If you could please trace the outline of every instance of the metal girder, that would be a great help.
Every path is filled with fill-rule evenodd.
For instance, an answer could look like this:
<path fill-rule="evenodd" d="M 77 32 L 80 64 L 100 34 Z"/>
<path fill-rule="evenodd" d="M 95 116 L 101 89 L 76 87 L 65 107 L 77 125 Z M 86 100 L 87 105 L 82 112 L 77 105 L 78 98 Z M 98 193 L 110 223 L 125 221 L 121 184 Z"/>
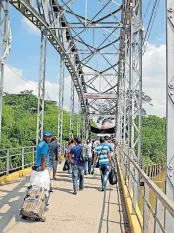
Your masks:
<path fill-rule="evenodd" d="M 37 119 L 37 124 L 36 143 L 37 143 L 43 139 L 44 118 L 44 108 L 45 94 L 45 90 L 46 72 L 46 66 L 47 48 L 47 32 L 44 30 L 42 30 L 41 33 L 41 38 L 40 57 L 40 66 L 39 73 L 38 92 L 38 100 Z M 38 12 L 43 15 L 44 15 L 45 21 L 48 22 L 48 14 L 46 4 L 46 2 L 41 0 L 40 4 L 38 4 Z M 45 14 L 42 13 L 45 12 Z M 33 2 L 32 3 L 33 5 Z"/>
<path fill-rule="evenodd" d="M 73 138 L 74 131 L 73 133 L 74 125 L 74 85 L 72 79 L 71 80 L 71 93 L 70 108 L 70 121 L 69 134 L 69 138 Z"/>
<path fill-rule="evenodd" d="M 40 9 L 39 13 L 30 5 L 28 0 L 10 0 L 11 4 L 35 25 L 41 30 L 47 31 L 47 38 L 58 52 L 63 60 L 73 80 L 74 86 L 77 92 L 81 106 L 82 112 L 85 117 L 85 125 L 88 125 L 89 121 L 89 108 L 88 100 L 84 98 L 83 94 L 88 92 L 90 87 L 94 93 L 112 94 L 116 95 L 117 89 L 119 58 L 120 48 L 117 46 L 121 37 L 119 31 L 123 29 L 123 24 L 119 17 L 125 6 L 121 4 L 116 4 L 114 10 L 110 10 L 110 4 L 115 4 L 111 1 L 105 2 L 99 1 L 100 8 L 91 19 L 87 19 L 87 9 L 85 10 L 86 14 L 85 17 L 79 16 L 73 6 L 71 7 L 74 1 L 68 1 L 61 0 L 61 7 L 57 0 L 35 0 L 35 1 Z M 92 80 L 88 74 L 86 77 L 85 73 L 89 73 L 88 69 L 95 71 L 98 76 Z M 87 41 L 84 37 L 88 29 L 93 33 L 92 38 Z M 96 62 L 92 60 L 99 56 L 99 61 L 102 67 L 96 67 Z M 95 32 L 100 33 L 100 39 L 97 44 L 95 40 Z M 91 107 L 98 107 L 94 101 Z M 89 85 L 87 83 L 89 77 L 91 81 Z M 67 15 L 67 14 L 71 14 L 71 20 Z M 99 84 L 99 88 L 95 87 Z M 101 100 L 100 105 L 101 107 L 102 102 Z M 108 112 L 109 114 L 113 112 Z"/>
<path fill-rule="evenodd" d="M 173 197 L 174 189 L 174 126 L 173 122 L 174 116 L 174 72 L 173 68 L 174 60 L 174 53 L 173 49 L 174 43 L 174 2 L 171 0 L 166 0 L 166 32 L 167 32 L 166 39 L 167 37 L 166 46 L 166 85 L 167 83 L 166 90 L 166 95 L 167 93 L 166 100 L 166 128 L 167 156 L 167 169 L 166 176 L 167 174 L 166 181 L 166 194 L 173 203 L 174 199 L 174 195 Z M 166 211 L 165 218 L 165 228 L 166 232 L 173 232 L 173 220 L 171 216 L 168 211 Z"/>
<path fill-rule="evenodd" d="M 9 12 L 9 0 L 4 0 L 0 1 L 0 54 L 1 52 L 0 57 L 0 144 L 1 142 L 1 138 L 2 120 L 2 110 L 3 102 L 2 104 L 3 98 L 3 92 L 4 80 L 4 76 L 5 66 L 10 49 L 11 35 L 10 23 Z"/>
<path fill-rule="evenodd" d="M 58 141 L 61 145 L 62 144 L 62 140 L 63 126 L 63 111 L 64 95 L 64 62 L 62 58 L 60 61 L 60 72 L 59 89 L 59 101 L 58 108 L 59 106 L 58 111 Z"/>
<path fill-rule="evenodd" d="M 64 64 L 65 64 L 70 74 L 73 79 L 74 85 L 78 94 L 81 105 L 82 111 L 87 114 L 88 110 L 86 104 L 86 102 L 83 97 L 83 94 L 85 90 L 85 85 L 81 83 L 82 78 L 82 76 L 80 80 L 79 73 L 83 73 L 82 69 L 81 69 L 79 60 L 77 54 L 77 63 L 75 67 L 73 62 L 71 56 L 67 53 L 69 49 L 74 48 L 76 51 L 76 48 L 75 43 L 70 45 L 71 44 L 67 42 L 67 38 L 63 37 L 63 39 L 60 39 L 62 36 L 58 29 L 50 29 L 52 28 L 50 24 L 48 24 L 52 22 L 54 26 L 54 22 L 64 23 L 65 25 L 66 21 L 63 22 L 64 18 L 63 14 L 61 14 L 60 8 L 58 4 L 56 2 L 57 11 L 53 10 L 53 4 L 51 4 L 51 0 L 47 6 L 47 11 L 53 18 L 49 18 L 49 23 L 44 19 L 43 15 L 41 15 L 31 6 L 27 0 L 10 0 L 10 3 L 28 19 L 36 26 L 42 31 L 43 30 L 47 32 L 47 37 L 50 42 L 64 60 Z M 43 14 L 46 14 L 46 11 L 44 11 Z M 57 12 L 58 13 L 60 13 L 58 17 Z M 66 47 L 68 43 L 69 47 Z M 56 16 L 59 19 L 57 20 Z M 40 3 L 39 0 L 38 3 Z M 55 10 L 55 5 L 54 8 Z"/>
<path fill-rule="evenodd" d="M 40 57 L 40 67 L 39 74 L 38 91 L 38 101 L 37 118 L 37 130 L 36 143 L 37 143 L 43 139 L 43 134 L 44 116 L 44 108 L 45 90 L 46 70 L 46 63 L 47 45 L 47 36 L 46 36 L 43 31 L 41 34 L 41 40 Z"/>

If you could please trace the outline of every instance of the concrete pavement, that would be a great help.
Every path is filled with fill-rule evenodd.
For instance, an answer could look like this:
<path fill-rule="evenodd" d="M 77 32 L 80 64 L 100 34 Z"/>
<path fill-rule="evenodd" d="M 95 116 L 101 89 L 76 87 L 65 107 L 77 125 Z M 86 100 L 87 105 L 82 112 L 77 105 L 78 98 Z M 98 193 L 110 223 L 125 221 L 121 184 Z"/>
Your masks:
<path fill-rule="evenodd" d="M 100 190 L 100 177 L 98 174 L 94 179 L 91 175 L 85 176 L 85 187 L 84 191 L 79 191 L 76 196 L 72 195 L 72 180 L 69 174 L 62 172 L 62 166 L 59 166 L 56 181 L 52 181 L 53 191 L 50 198 L 48 210 L 45 215 L 46 217 L 46 223 L 22 220 L 19 214 L 20 209 L 22 205 L 28 183 L 29 177 L 25 177 L 11 183 L 2 185 L 0 187 L 0 233 L 41 233 L 45 232 L 50 233 L 119 233 L 130 232 L 121 189 L 119 184 L 114 187 L 108 186 L 105 196 Z"/>

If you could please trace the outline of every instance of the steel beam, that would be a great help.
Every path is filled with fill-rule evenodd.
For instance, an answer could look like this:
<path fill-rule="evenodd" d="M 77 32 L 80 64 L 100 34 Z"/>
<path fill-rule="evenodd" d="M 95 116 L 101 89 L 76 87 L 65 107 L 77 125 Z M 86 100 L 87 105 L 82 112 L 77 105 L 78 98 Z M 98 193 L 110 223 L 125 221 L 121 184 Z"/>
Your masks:
<path fill-rule="evenodd" d="M 3 95 L 4 79 L 5 63 L 6 65 L 8 55 L 10 50 L 11 34 L 10 24 L 9 11 L 9 0 L 2 0 L 0 3 L 0 53 L 1 51 L 0 58 L 0 145 L 1 143 L 1 139 L 2 121 L 2 117 L 3 99 Z"/>
<path fill-rule="evenodd" d="M 72 79 L 71 80 L 71 93 L 70 108 L 70 121 L 69 134 L 69 138 L 73 138 L 74 131 L 73 133 L 74 125 L 74 85 Z"/>
<path fill-rule="evenodd" d="M 167 161 L 167 165 L 166 190 L 166 194 L 171 201 L 174 202 L 174 195 L 173 197 L 174 189 L 174 126 L 173 122 L 174 116 L 174 71 L 173 67 L 174 61 L 174 49 L 173 51 L 174 43 L 174 2 L 171 0 L 166 0 L 166 39 L 167 37 L 166 46 L 166 129 L 167 133 L 166 131 Z M 171 216 L 168 211 L 166 211 L 165 218 L 165 228 L 166 232 L 172 232 L 174 231 L 173 226 L 173 220 Z"/>
<path fill-rule="evenodd" d="M 63 126 L 63 111 L 64 95 L 64 62 L 62 58 L 60 60 L 60 72 L 59 89 L 59 101 L 58 108 L 59 106 L 58 111 L 58 141 L 61 145 L 62 144 L 62 140 Z"/>
<path fill-rule="evenodd" d="M 85 88 L 85 82 L 80 83 L 80 79 L 81 80 L 85 79 L 81 76 L 81 79 L 80 77 L 80 73 L 83 74 L 83 70 L 81 69 L 81 65 L 78 54 L 77 57 L 77 63 L 76 67 L 75 67 L 71 57 L 68 52 L 74 47 L 76 51 L 77 50 L 70 31 L 69 29 L 69 33 L 73 46 L 68 43 L 69 47 L 66 47 L 67 43 L 66 36 L 62 41 L 61 37 L 61 33 L 58 32 L 58 29 L 50 29 L 50 28 L 49 24 L 52 23 L 51 19 L 49 17 L 49 21 L 46 21 L 45 16 L 49 11 L 49 16 L 50 16 L 54 17 L 53 22 L 57 21 L 58 19 L 61 24 L 66 22 L 66 20 L 60 9 L 59 5 L 58 4 L 56 0 L 55 3 L 59 14 L 57 15 L 57 14 L 58 13 L 53 11 L 53 6 L 50 1 L 48 2 L 46 10 L 43 11 L 43 14 L 41 14 L 34 9 L 27 0 L 10 0 L 10 3 L 28 19 L 37 27 L 42 31 L 44 29 L 47 33 L 47 37 L 50 42 L 56 50 L 61 56 L 64 60 L 64 64 L 65 64 L 70 74 L 73 79 L 74 85 L 78 94 L 81 105 L 81 107 L 84 113 L 85 113 L 89 112 L 86 105 L 86 102 L 83 97 L 83 93 L 86 91 Z M 38 4 L 42 3 L 42 1 L 37 0 Z M 58 15 L 60 16 L 59 18 Z"/>
<path fill-rule="evenodd" d="M 40 58 L 40 66 L 39 75 L 38 92 L 38 100 L 37 117 L 37 130 L 36 143 L 37 143 L 42 140 L 43 136 L 44 118 L 44 108 L 45 90 L 46 70 L 46 63 L 47 45 L 47 37 L 45 34 L 45 32 L 42 32 L 41 35 L 41 41 Z"/>

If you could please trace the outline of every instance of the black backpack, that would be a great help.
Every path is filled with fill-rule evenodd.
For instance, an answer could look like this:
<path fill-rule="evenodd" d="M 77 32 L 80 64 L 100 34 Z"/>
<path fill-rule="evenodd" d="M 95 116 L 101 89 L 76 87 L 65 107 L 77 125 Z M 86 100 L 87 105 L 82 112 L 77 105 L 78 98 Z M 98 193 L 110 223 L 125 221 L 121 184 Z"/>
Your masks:
<path fill-rule="evenodd" d="M 80 154 L 79 158 L 80 162 L 84 163 L 88 161 L 88 157 L 87 148 L 83 146 L 80 152 Z"/>

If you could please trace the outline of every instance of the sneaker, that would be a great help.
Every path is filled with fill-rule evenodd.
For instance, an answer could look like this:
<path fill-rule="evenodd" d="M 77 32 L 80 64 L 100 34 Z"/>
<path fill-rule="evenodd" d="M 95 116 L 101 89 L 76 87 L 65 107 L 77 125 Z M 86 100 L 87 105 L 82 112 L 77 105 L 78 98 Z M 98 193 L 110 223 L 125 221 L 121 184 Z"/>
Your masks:
<path fill-rule="evenodd" d="M 77 191 L 75 191 L 74 190 L 73 195 L 77 195 Z"/>
<path fill-rule="evenodd" d="M 83 191 L 85 189 L 83 188 L 79 188 L 79 191 Z"/>

